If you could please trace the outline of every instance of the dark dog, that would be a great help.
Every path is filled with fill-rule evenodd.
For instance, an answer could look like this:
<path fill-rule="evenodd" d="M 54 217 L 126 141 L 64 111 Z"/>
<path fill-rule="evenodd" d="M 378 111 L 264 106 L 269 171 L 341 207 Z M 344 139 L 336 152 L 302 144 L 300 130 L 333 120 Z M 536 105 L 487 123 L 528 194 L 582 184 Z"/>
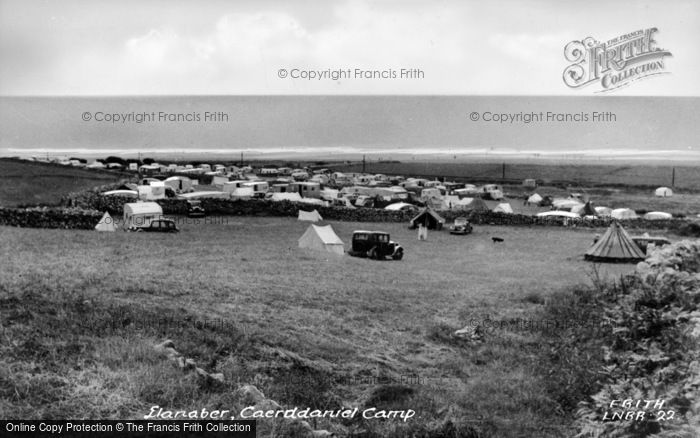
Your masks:
<path fill-rule="evenodd" d="M 494 243 L 500 243 L 504 242 L 504 239 L 499 237 L 492 237 L 493 244 Z"/>

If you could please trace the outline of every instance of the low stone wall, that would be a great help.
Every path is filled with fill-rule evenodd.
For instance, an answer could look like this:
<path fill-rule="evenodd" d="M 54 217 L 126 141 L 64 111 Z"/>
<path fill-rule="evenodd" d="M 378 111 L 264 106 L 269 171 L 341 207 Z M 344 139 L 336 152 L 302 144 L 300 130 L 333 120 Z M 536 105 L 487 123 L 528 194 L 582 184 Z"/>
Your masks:
<path fill-rule="evenodd" d="M 207 198 L 200 200 L 208 215 L 276 216 L 281 217 L 296 217 L 299 210 L 310 211 L 316 209 L 324 219 L 357 222 L 385 222 L 408 223 L 414 213 L 368 208 L 324 207 L 287 201 L 278 202 L 260 199 L 240 200 Z M 607 228 L 613 220 L 609 217 L 590 220 L 555 217 L 544 217 L 516 214 L 498 213 L 489 211 L 479 212 L 467 212 L 459 210 L 439 211 L 448 226 L 456 217 L 465 216 L 475 225 L 534 226 L 560 226 L 594 228 Z M 106 211 L 117 217 L 122 216 L 124 203 L 135 202 L 132 198 L 115 196 L 105 197 L 100 194 L 111 187 L 106 186 L 70 195 L 66 200 L 65 205 L 91 210 Z M 677 231 L 689 222 L 682 219 L 656 220 L 635 219 L 620 221 L 626 229 L 653 229 Z M 183 215 L 187 213 L 187 201 L 175 198 L 169 198 L 156 201 L 162 206 L 165 215 Z"/>
<path fill-rule="evenodd" d="M 101 218 L 103 213 L 93 210 L 85 210 L 77 208 L 50 208 L 46 207 L 24 208 L 4 208 L 0 207 L 0 225 L 11 226 L 37 228 L 87 229 L 93 229 Z"/>

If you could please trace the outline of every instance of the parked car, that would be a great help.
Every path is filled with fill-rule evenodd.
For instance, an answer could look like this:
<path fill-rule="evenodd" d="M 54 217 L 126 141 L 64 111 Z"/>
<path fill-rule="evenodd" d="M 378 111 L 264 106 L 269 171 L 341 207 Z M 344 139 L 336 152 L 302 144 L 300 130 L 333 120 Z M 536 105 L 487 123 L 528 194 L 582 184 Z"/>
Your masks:
<path fill-rule="evenodd" d="M 400 244 L 391 240 L 389 233 L 378 231 L 368 231 L 358 230 L 353 232 L 352 243 L 352 249 L 348 252 L 350 256 L 361 257 L 367 257 L 373 259 L 381 260 L 390 257 L 394 260 L 402 260 L 404 251 Z"/>
<path fill-rule="evenodd" d="M 199 200 L 187 200 L 188 208 L 188 217 L 205 217 L 206 213 Z"/>
<path fill-rule="evenodd" d="M 142 232 L 165 232 L 170 233 L 179 232 L 174 220 L 170 219 L 165 219 L 156 219 L 152 220 L 149 224 L 142 226 L 133 227 L 129 229 L 129 231 Z"/>
<path fill-rule="evenodd" d="M 460 235 L 464 235 L 469 234 L 474 230 L 472 226 L 466 217 L 459 217 L 454 220 L 454 224 L 450 226 L 450 234 Z"/>

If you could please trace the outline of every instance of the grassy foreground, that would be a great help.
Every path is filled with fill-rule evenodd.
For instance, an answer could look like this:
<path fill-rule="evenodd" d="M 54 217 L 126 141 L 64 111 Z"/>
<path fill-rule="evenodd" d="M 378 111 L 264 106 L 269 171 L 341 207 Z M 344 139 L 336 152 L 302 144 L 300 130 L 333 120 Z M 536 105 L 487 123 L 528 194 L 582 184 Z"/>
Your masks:
<path fill-rule="evenodd" d="M 235 390 L 242 384 L 253 384 L 282 405 L 334 409 L 344 406 L 370 406 L 416 410 L 416 415 L 407 425 L 398 420 L 320 420 L 316 427 L 339 432 L 364 432 L 371 436 L 406 436 L 409 432 L 421 435 L 505 437 L 554 437 L 570 435 L 572 401 L 563 397 L 569 376 L 558 372 L 559 363 L 544 352 L 540 331 L 493 324 L 519 318 L 537 322 L 553 293 L 590 280 L 591 265 L 581 259 L 595 231 L 548 228 L 477 227 L 474 234 L 466 237 L 434 232 L 422 243 L 403 224 L 331 223 L 348 247 L 351 230 L 372 228 L 386 230 L 407 249 L 404 261 L 377 262 L 298 249 L 297 241 L 308 225 L 289 218 L 230 218 L 211 224 L 182 224 L 179 235 L 0 228 L 0 322 L 0 418 L 141 418 L 153 404 L 172 409 L 229 409 L 235 412 L 247 405 Z M 172 338 L 178 350 L 210 372 L 223 372 L 225 384 L 206 384 L 176 368 L 153 352 L 153 344 Z M 485 328 L 482 342 L 459 341 L 450 335 L 473 321 Z M 601 276 L 615 277 L 631 269 L 629 265 L 604 266 Z M 504 244 L 493 245 L 490 236 L 504 237 Z M 274 432 L 275 424 L 262 424 L 262 429 Z"/>

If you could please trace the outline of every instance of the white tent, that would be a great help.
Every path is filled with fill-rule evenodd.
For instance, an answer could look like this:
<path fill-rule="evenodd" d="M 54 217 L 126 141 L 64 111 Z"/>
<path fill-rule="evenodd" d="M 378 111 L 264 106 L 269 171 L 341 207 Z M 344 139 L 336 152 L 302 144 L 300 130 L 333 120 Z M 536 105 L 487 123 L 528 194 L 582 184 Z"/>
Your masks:
<path fill-rule="evenodd" d="M 191 200 L 209 198 L 216 198 L 225 199 L 230 197 L 229 193 L 217 191 L 198 191 L 194 192 L 179 194 L 178 197 L 180 199 Z"/>
<path fill-rule="evenodd" d="M 384 209 L 387 210 L 392 211 L 413 210 L 417 208 L 412 204 L 403 202 L 397 202 L 399 203 L 395 203 L 387 205 Z"/>
<path fill-rule="evenodd" d="M 630 209 L 626 208 L 620 208 L 612 210 L 611 215 L 612 218 L 620 220 L 623 219 L 635 219 L 638 217 L 634 211 Z"/>
<path fill-rule="evenodd" d="M 527 202 L 532 204 L 536 204 L 540 203 L 543 199 L 539 194 L 535 193 L 529 197 L 527 201 Z"/>
<path fill-rule="evenodd" d="M 126 229 L 134 227 L 141 227 L 148 226 L 152 220 L 161 218 L 163 214 L 162 208 L 158 203 L 152 202 L 137 202 L 124 204 L 123 210 L 124 212 L 124 220 L 123 227 Z"/>
<path fill-rule="evenodd" d="M 551 210 L 553 211 L 548 211 L 540 213 L 537 214 L 538 217 L 557 217 L 574 218 L 576 219 L 580 218 L 580 215 L 573 213 L 565 211 Z"/>
<path fill-rule="evenodd" d="M 510 214 L 514 213 L 513 209 L 509 203 L 501 203 L 495 208 L 494 208 L 493 212 L 509 213 Z"/>
<path fill-rule="evenodd" d="M 655 196 L 660 197 L 669 197 L 673 196 L 673 190 L 667 187 L 660 187 L 655 190 Z"/>
<path fill-rule="evenodd" d="M 598 206 L 593 208 L 598 216 L 610 216 L 612 212 L 612 209 L 602 206 Z"/>
<path fill-rule="evenodd" d="M 95 230 L 99 232 L 115 232 L 116 229 L 113 218 L 109 214 L 108 212 L 105 212 L 101 219 L 95 227 Z"/>
<path fill-rule="evenodd" d="M 113 190 L 111 191 L 103 192 L 102 195 L 105 196 L 122 196 L 134 198 L 138 198 L 138 191 L 134 190 Z"/>
<path fill-rule="evenodd" d="M 344 255 L 344 244 L 341 239 L 337 236 L 333 229 L 330 225 L 322 226 L 310 225 L 309 227 L 299 240 L 299 247 L 312 249 L 321 251 L 325 251 L 339 255 Z"/>
<path fill-rule="evenodd" d="M 290 193 L 288 192 L 282 193 L 277 192 L 272 194 L 270 199 L 273 201 L 281 201 L 300 202 L 302 199 L 301 195 L 297 193 Z"/>
<path fill-rule="evenodd" d="M 661 220 L 672 219 L 672 215 L 668 213 L 664 212 L 647 212 L 643 217 L 644 219 L 651 220 Z"/>
<path fill-rule="evenodd" d="M 316 209 L 310 212 L 299 210 L 298 215 L 298 220 L 303 221 L 307 221 L 316 222 L 321 221 L 323 220 L 321 216 Z"/>

